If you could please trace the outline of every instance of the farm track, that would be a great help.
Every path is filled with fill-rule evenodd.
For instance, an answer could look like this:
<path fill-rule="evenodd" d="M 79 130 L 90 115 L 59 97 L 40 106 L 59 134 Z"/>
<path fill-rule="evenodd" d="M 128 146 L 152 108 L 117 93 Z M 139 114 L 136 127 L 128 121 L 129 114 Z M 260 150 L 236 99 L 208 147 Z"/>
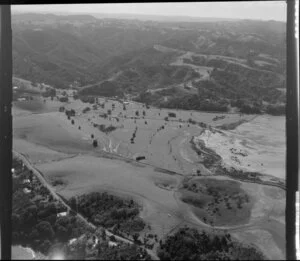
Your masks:
<path fill-rule="evenodd" d="M 20 153 L 16 151 L 13 151 L 13 155 L 24 163 L 28 169 L 32 171 L 32 172 L 39 180 L 45 188 L 47 188 L 51 195 L 58 201 L 66 208 L 68 212 L 72 209 L 71 208 L 60 195 L 57 194 L 53 188 L 46 180 L 42 172 L 41 172 L 36 168 L 33 165 L 25 156 Z M 135 243 L 131 240 L 114 234 L 106 229 L 105 228 L 106 234 L 108 237 L 113 236 L 118 240 L 128 244 L 133 244 Z M 82 221 L 88 226 L 95 230 L 97 229 L 97 227 L 86 219 L 84 216 L 77 212 L 77 217 Z M 146 250 L 149 255 L 155 260 L 159 260 L 155 252 L 148 249 L 144 247 L 141 247 Z"/>

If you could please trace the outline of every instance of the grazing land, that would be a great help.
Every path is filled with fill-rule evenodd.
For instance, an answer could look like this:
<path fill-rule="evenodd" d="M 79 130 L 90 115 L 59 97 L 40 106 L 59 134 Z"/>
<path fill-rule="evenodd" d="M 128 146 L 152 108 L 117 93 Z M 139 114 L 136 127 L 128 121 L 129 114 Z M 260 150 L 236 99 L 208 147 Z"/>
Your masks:
<path fill-rule="evenodd" d="M 285 91 L 285 63 L 284 30 L 281 23 L 249 21 L 217 23 L 154 23 L 143 21 L 99 19 L 92 16 L 68 16 L 21 14 L 14 17 L 14 39 L 13 142 L 14 156 L 13 219 L 14 229 L 13 240 L 15 245 L 32 249 L 36 253 L 55 259 L 57 253 L 70 258 L 122 260 L 177 259 L 207 259 L 246 260 L 285 258 L 285 128 Z"/>
<path fill-rule="evenodd" d="M 250 232 L 259 227 L 272 242 L 276 229 L 284 226 L 284 193 L 280 198 L 277 210 L 265 209 L 265 201 L 273 202 L 273 196 L 262 192 L 259 198 L 254 191 L 258 189 L 264 190 L 264 185 L 231 180 L 228 176 L 215 176 L 212 168 L 205 165 L 190 142 L 201 135 L 204 126 L 212 131 L 221 124 L 253 119 L 253 115 L 207 113 L 192 111 L 171 110 L 154 108 L 133 102 L 125 105 L 119 101 L 99 97 L 94 109 L 87 103 L 70 98 L 66 104 L 46 97 L 38 114 L 31 110 L 14 106 L 14 149 L 26 155 L 45 176 L 48 183 L 52 185 L 56 192 L 68 201 L 77 196 L 82 197 L 94 192 L 107 193 L 136 202 L 142 207 L 135 222 L 131 224 L 137 230 L 126 231 L 127 224 L 121 222 L 119 226 L 108 228 L 133 240 L 136 232 L 141 242 L 155 234 L 158 240 L 147 241 L 148 248 L 159 248 L 159 238 L 163 238 L 170 232 L 184 224 L 208 231 L 211 229 L 232 230 L 234 238 L 242 238 L 246 242 L 255 244 L 258 238 L 252 235 L 249 240 L 243 237 L 245 230 Z M 276 235 L 274 246 L 266 255 L 270 257 L 284 253 L 283 237 Z M 62 105 L 66 111 L 74 110 L 76 115 L 69 118 L 65 112 L 58 112 Z M 114 130 L 104 132 L 98 127 L 102 124 L 106 126 L 115 126 Z M 269 216 L 274 223 L 271 227 L 265 216 Z M 108 110 L 112 110 L 110 116 L 102 117 Z M 93 147 L 93 139 L 98 141 L 97 147 Z M 82 214 L 88 218 L 89 214 L 82 209 Z M 85 107 L 91 107 L 90 111 L 82 112 Z M 177 117 L 168 117 L 173 112 Z M 264 244 L 256 245 L 260 250 Z M 138 156 L 143 156 L 142 160 L 137 160 Z M 105 225 L 100 219 L 100 224 Z"/>

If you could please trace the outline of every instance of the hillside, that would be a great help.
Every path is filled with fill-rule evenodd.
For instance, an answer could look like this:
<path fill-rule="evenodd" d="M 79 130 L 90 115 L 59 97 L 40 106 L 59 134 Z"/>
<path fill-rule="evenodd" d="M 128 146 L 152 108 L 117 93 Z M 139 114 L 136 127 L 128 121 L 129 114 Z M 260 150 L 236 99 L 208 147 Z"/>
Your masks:
<path fill-rule="evenodd" d="M 247 113 L 269 112 L 273 114 L 284 114 L 285 94 L 284 95 L 286 67 L 285 50 L 285 23 L 273 21 L 254 21 L 250 20 L 189 22 L 128 20 L 105 18 L 98 19 L 90 15 L 78 15 L 66 16 L 31 14 L 13 15 L 13 42 L 14 74 L 19 77 L 38 82 L 45 82 L 57 88 L 68 88 L 72 86 L 91 86 L 80 89 L 79 94 L 86 96 L 91 95 L 130 97 L 140 101 L 162 107 L 216 111 L 225 111 L 238 110 Z"/>

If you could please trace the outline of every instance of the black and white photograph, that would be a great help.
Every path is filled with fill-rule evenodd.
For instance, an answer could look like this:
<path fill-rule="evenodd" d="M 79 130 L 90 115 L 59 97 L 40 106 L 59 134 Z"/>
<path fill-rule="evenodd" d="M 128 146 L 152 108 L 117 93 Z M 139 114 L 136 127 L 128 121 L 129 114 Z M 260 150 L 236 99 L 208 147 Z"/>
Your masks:
<path fill-rule="evenodd" d="M 12 259 L 80 260 L 286 260 L 286 118 L 287 70 L 287 1 L 248 1 L 244 2 L 160 2 L 148 3 L 11 5 L 12 49 L 12 210 L 11 216 Z"/>

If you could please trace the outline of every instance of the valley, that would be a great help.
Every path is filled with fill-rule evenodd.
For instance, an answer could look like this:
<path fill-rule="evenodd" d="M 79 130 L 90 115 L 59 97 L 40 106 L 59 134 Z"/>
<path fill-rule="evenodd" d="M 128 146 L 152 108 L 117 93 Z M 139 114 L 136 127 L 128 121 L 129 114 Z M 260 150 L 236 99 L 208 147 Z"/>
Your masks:
<path fill-rule="evenodd" d="M 196 207 L 183 198 L 187 192 L 182 187 L 186 180 L 197 182 L 205 178 L 230 181 L 232 177 L 216 175 L 212 168 L 206 166 L 191 145 L 191 140 L 201 137 L 203 130 L 214 132 L 217 126 L 234 123 L 242 120 L 247 121 L 237 128 L 238 131 L 244 124 L 250 124 L 258 118 L 253 115 L 206 113 L 194 111 L 169 110 L 150 107 L 131 101 L 127 103 L 99 97 L 95 104 L 85 103 L 71 97 L 71 90 L 68 102 L 61 102 L 57 99 L 45 98 L 36 95 L 32 101 L 16 101 L 13 108 L 14 123 L 14 149 L 26 156 L 45 177 L 49 184 L 59 184 L 52 186 L 58 194 L 67 199 L 88 193 L 106 191 L 125 198 L 132 198 L 142 206 L 141 218 L 152 228 L 148 231 L 162 238 L 175 229 L 186 225 L 207 230 L 231 231 L 235 237 L 242 238 L 246 230 L 250 233 L 258 228 L 263 229 L 266 237 L 273 237 L 274 229 L 284 228 L 284 198 L 282 189 L 247 182 L 247 178 L 243 181 L 235 180 L 236 184 L 240 184 L 251 200 L 251 204 L 247 213 L 237 208 L 220 210 L 226 218 L 240 212 L 246 214 L 239 225 L 235 222 L 231 225 L 227 222 L 218 224 L 214 219 L 215 214 L 211 212 L 212 221 L 208 221 L 208 215 L 203 221 L 202 207 Z M 280 253 L 284 257 L 283 246 L 277 239 L 271 252 L 267 253 L 271 258 Z M 101 125 L 114 127 L 111 132 L 103 132 L 97 127 Z M 266 201 L 274 202 L 273 194 L 278 195 L 276 210 Z M 75 110 L 75 115 L 69 119 L 65 112 Z M 38 108 L 26 107 L 25 103 L 38 104 Z M 257 116 L 263 121 L 270 121 L 265 116 Z M 93 147 L 93 140 L 97 140 L 99 146 Z M 257 238 L 253 236 L 250 242 L 255 244 Z M 284 183 L 283 169 L 280 178 Z M 57 90 L 59 97 L 64 90 Z M 257 194 L 257 189 L 261 190 L 261 194 Z M 58 111 L 63 106 L 65 111 Z M 83 112 L 89 106 L 90 110 Z M 275 173 L 273 179 L 277 182 Z M 272 196 L 268 192 L 271 188 Z"/>
<path fill-rule="evenodd" d="M 77 240 L 88 237 L 100 237 L 96 229 L 105 229 L 106 234 L 96 253 L 85 252 L 84 257 L 93 257 L 114 251 L 110 257 L 124 252 L 140 259 L 167 257 L 173 253 L 165 244 L 176 241 L 178 233 L 186 234 L 187 243 L 194 237 L 200 242 L 198 234 L 190 229 L 220 237 L 212 242 L 223 241 L 225 248 L 221 252 L 233 249 L 230 258 L 242 258 L 243 254 L 268 259 L 285 259 L 285 91 L 285 27 L 277 21 L 239 21 L 180 23 L 107 19 L 98 19 L 92 16 L 67 16 L 28 14 L 18 14 L 13 17 L 14 70 L 13 88 L 13 147 L 15 154 L 35 175 L 52 196 L 67 209 L 67 217 L 79 226 L 75 233 L 71 228 L 65 232 L 49 217 L 54 233 L 62 234 L 64 244 L 73 237 Z M 52 252 L 43 243 L 32 240 L 33 246 L 47 254 Z M 89 236 L 81 230 L 77 218 L 90 226 Z M 37 196 L 29 195 L 28 201 L 35 204 Z M 18 211 L 23 214 L 20 205 Z"/>

